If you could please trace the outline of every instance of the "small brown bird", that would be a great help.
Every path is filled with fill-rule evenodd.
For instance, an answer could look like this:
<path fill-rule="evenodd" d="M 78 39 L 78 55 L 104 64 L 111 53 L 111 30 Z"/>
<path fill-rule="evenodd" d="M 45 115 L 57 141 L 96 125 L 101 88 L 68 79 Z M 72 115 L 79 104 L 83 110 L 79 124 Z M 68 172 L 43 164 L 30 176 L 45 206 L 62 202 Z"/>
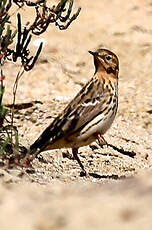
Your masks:
<path fill-rule="evenodd" d="M 89 53 L 93 55 L 94 59 L 95 69 L 95 74 L 91 79 L 80 91 L 64 110 L 44 131 L 40 136 L 30 147 L 29 153 L 31 157 L 36 155 L 43 151 L 54 149 L 67 148 L 72 148 L 73 157 L 79 164 L 85 174 L 87 174 L 78 156 L 78 148 L 84 146 L 88 145 L 97 139 L 99 140 L 101 144 L 104 144 L 104 139 L 102 136 L 110 127 L 116 115 L 117 110 L 118 106 L 118 83 L 119 61 L 116 55 L 112 52 L 106 49 L 99 49 L 95 52 L 89 51 Z"/>

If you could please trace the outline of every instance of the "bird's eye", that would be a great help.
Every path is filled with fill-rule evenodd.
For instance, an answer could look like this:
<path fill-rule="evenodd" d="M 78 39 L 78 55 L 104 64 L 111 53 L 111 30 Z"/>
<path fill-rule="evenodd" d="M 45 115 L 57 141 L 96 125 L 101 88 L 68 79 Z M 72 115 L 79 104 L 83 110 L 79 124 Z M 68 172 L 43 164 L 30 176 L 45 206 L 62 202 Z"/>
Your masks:
<path fill-rule="evenodd" d="M 109 61 L 113 58 L 109 55 L 108 55 L 104 58 L 108 61 Z"/>

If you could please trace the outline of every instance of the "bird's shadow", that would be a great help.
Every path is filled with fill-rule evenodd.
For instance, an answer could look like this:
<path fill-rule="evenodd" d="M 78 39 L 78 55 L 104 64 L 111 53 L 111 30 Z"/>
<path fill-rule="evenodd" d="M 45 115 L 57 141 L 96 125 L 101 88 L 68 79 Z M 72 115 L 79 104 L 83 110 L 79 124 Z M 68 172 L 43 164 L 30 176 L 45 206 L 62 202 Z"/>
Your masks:
<path fill-rule="evenodd" d="M 95 173 L 88 173 L 89 175 L 90 176 L 97 179 L 110 179 L 117 180 L 124 179 L 127 177 L 125 176 L 119 176 L 115 174 L 109 175 L 102 175 Z M 107 146 L 112 148 L 118 152 L 122 154 L 130 157 L 133 158 L 137 155 L 136 154 L 134 151 L 126 151 L 123 149 L 117 147 L 111 144 L 107 144 Z M 80 176 L 84 177 L 85 176 L 86 176 L 84 172 L 82 171 L 80 174 Z M 103 144 L 102 146 L 99 146 L 103 148 Z"/>
<path fill-rule="evenodd" d="M 118 152 L 124 155 L 126 155 L 132 158 L 134 158 L 136 155 L 137 154 L 133 151 L 125 151 L 124 149 L 120 148 L 117 147 L 111 144 L 108 144 L 108 146 L 112 148 Z"/>
<path fill-rule="evenodd" d="M 125 177 L 127 176 L 119 176 L 115 174 L 109 175 L 102 175 L 95 173 L 88 173 L 90 177 L 92 177 L 98 179 L 108 179 L 119 180 L 127 178 Z M 80 173 L 80 177 L 86 177 L 86 176 L 85 172 L 81 171 Z"/>
<path fill-rule="evenodd" d="M 121 148 L 119 148 L 111 144 L 107 144 L 109 143 L 103 145 L 101 144 L 98 145 L 102 148 L 104 148 L 102 147 L 106 145 L 107 147 L 111 147 L 112 148 L 116 151 L 122 154 L 123 155 L 125 155 L 129 157 L 134 158 L 136 155 L 137 154 L 133 151 L 127 151 Z M 99 149 L 95 146 L 91 146 L 90 144 L 90 148 L 94 150 L 97 149 Z"/>

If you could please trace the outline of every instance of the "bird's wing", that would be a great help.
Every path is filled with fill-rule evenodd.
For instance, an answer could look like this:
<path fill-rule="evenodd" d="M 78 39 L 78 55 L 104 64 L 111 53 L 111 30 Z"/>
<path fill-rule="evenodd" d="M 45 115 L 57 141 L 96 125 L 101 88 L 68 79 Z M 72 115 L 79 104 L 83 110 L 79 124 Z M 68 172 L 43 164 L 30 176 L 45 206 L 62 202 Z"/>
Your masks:
<path fill-rule="evenodd" d="M 73 102 L 72 100 L 71 107 L 71 111 L 68 116 L 65 117 L 66 121 L 64 125 L 62 127 L 63 132 L 64 130 L 66 136 L 70 135 L 78 130 L 81 130 L 81 128 L 91 121 L 94 117 L 103 112 L 107 107 L 107 103 L 109 91 L 108 90 L 103 88 L 103 86 L 102 82 L 96 81 L 92 81 L 87 85 L 83 91 L 79 93 L 78 98 L 77 96 Z M 80 99 L 79 101 L 79 97 L 80 95 Z"/>
<path fill-rule="evenodd" d="M 106 99 L 105 94 L 109 92 L 104 89 L 103 86 L 104 83 L 100 80 L 100 81 L 93 77 L 81 90 L 71 102 L 59 116 L 49 125 L 35 142 L 35 143 L 31 145 L 30 149 L 37 149 L 35 148 L 43 149 L 46 147 L 48 142 L 49 142 L 49 144 L 53 143 L 63 137 L 65 137 L 69 135 L 79 129 L 94 118 L 96 115 L 105 109 L 106 102 L 105 97 Z"/>

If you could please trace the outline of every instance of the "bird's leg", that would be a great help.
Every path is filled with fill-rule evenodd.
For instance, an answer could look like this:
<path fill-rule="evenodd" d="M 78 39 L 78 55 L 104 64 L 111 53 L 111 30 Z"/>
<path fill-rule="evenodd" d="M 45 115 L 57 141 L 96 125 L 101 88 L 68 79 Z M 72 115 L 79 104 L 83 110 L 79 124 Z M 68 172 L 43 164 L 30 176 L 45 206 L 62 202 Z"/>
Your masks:
<path fill-rule="evenodd" d="M 76 160 L 83 171 L 86 177 L 89 177 L 89 175 L 86 171 L 78 156 L 78 148 L 73 148 L 72 151 L 74 159 Z"/>
<path fill-rule="evenodd" d="M 99 146 L 103 147 L 103 145 L 107 145 L 108 147 L 108 143 L 107 142 L 101 134 L 98 134 L 97 140 L 98 139 Z"/>

